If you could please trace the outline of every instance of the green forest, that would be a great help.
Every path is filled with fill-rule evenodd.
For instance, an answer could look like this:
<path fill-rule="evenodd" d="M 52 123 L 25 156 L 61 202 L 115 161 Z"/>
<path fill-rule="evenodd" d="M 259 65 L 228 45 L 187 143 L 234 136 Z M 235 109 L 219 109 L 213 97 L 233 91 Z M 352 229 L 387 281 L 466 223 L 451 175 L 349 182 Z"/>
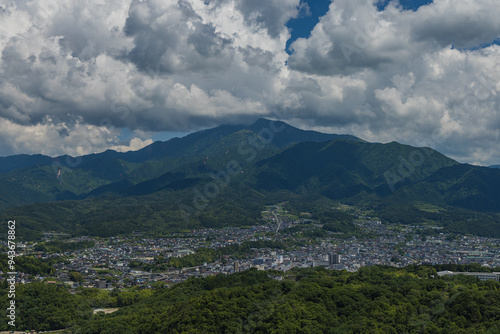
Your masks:
<path fill-rule="evenodd" d="M 15 259 L 16 265 L 16 269 L 20 272 L 27 273 L 33 275 L 50 275 L 55 273 L 56 271 L 52 264 L 54 264 L 62 261 L 62 259 L 58 257 L 54 257 L 46 259 L 43 259 L 31 256 L 17 256 Z M 8 258 L 7 254 L 0 254 L 0 270 L 4 272 L 9 272 L 8 265 Z"/>
<path fill-rule="evenodd" d="M 500 173 L 498 169 L 461 164 L 429 148 L 417 148 L 392 142 L 387 144 L 368 143 L 358 139 L 307 132 L 282 124 L 288 131 L 280 133 L 274 142 L 267 145 L 257 133 L 270 122 L 263 120 L 250 127 L 220 127 L 192 134 L 176 141 L 155 144 L 150 155 L 140 151 L 117 155 L 113 151 L 81 158 L 83 163 L 74 169 L 60 166 L 55 170 L 48 159 L 40 157 L 27 165 L 13 158 L 5 158 L 5 170 L 0 177 L 0 221 L 16 220 L 20 223 L 15 235 L 19 240 L 39 241 L 45 232 L 62 232 L 75 236 L 111 237 L 139 232 L 157 237 L 187 229 L 251 226 L 261 223 L 261 212 L 266 205 L 285 202 L 299 212 L 312 212 L 317 219 L 325 223 L 325 230 L 336 233 L 356 233 L 350 216 L 331 211 L 333 207 L 344 204 L 369 211 L 385 223 L 404 224 L 431 224 L 442 227 L 447 232 L 500 238 Z M 407 176 L 401 175 L 401 160 L 417 156 L 422 159 Z M 252 142 L 256 144 L 246 155 L 238 151 Z M 5 232 L 6 225 L 1 225 L 0 230 Z M 59 172 L 64 182 L 56 177 Z"/>
<path fill-rule="evenodd" d="M 83 290 L 76 294 L 70 294 L 67 288 L 40 283 L 17 286 L 18 329 L 30 329 L 45 330 L 66 328 L 66 333 L 79 334 L 188 333 L 411 333 L 498 333 L 500 329 L 500 283 L 495 281 L 482 282 L 471 276 L 437 277 L 436 272 L 438 268 L 431 266 L 411 266 L 404 268 L 373 266 L 362 268 L 354 273 L 343 271 L 330 271 L 321 267 L 293 269 L 287 273 L 251 270 L 227 276 L 220 275 L 203 278 L 193 278 L 171 287 L 166 287 L 159 283 L 150 290 L 123 291 Z M 107 306 L 121 307 L 117 312 L 107 315 L 102 313 L 92 314 L 91 308 Z M 7 301 L 5 281 L 2 289 L 1 302 L 5 307 Z M 9 329 L 3 318 L 0 323 L 0 330 Z"/>

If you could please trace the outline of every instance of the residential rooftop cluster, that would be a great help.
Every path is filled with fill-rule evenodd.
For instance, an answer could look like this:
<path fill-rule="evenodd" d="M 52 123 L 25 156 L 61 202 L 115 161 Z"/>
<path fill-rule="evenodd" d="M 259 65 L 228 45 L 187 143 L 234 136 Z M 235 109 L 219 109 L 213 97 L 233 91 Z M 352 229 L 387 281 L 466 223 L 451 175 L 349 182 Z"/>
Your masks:
<path fill-rule="evenodd" d="M 163 238 L 151 238 L 138 233 L 131 236 L 96 239 L 85 237 L 64 240 L 68 242 L 91 240 L 96 244 L 91 248 L 75 250 L 70 252 L 46 254 L 35 250 L 36 243 L 18 243 L 18 251 L 23 255 L 31 255 L 41 258 L 57 257 L 64 260 L 53 265 L 57 272 L 50 277 L 21 273 L 17 274 L 17 281 L 24 284 L 38 279 L 51 284 L 67 284 L 75 289 L 79 287 L 111 289 L 132 287 L 149 288 L 155 281 L 170 284 L 182 282 L 188 278 L 221 274 L 229 274 L 255 267 L 264 270 L 275 270 L 285 272 L 295 267 L 323 266 L 332 269 L 355 271 L 364 266 L 377 265 L 387 265 L 401 267 L 413 264 L 464 264 L 477 263 L 485 267 L 500 267 L 500 239 L 445 234 L 439 227 L 425 226 L 396 226 L 369 219 L 361 220 L 354 223 L 363 234 L 359 236 L 328 232 L 320 237 L 305 237 L 293 227 L 298 227 L 302 230 L 321 229 L 321 222 L 308 219 L 292 219 L 275 205 L 266 212 L 264 224 L 245 228 L 203 229 L 176 234 Z M 254 241 L 275 241 L 287 247 L 281 248 L 254 248 L 242 254 L 226 254 L 209 263 L 202 263 L 186 268 L 166 268 L 157 271 L 158 259 L 181 258 L 195 253 L 202 248 L 218 249 Z M 64 237 L 53 233 L 46 235 L 47 240 Z"/>

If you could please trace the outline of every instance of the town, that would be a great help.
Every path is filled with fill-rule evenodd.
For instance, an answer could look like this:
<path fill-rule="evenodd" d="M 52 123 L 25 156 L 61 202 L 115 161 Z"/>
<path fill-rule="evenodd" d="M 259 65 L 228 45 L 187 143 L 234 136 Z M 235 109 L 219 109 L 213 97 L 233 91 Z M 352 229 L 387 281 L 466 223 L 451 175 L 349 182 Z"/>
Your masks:
<path fill-rule="evenodd" d="M 55 273 L 48 276 L 18 272 L 15 282 L 25 284 L 36 280 L 51 284 L 67 284 L 73 291 L 79 288 L 120 289 L 135 287 L 145 289 L 150 288 L 157 282 L 168 285 L 179 283 L 189 278 L 221 274 L 225 275 L 255 267 L 261 270 L 275 270 L 277 279 L 281 279 L 281 274 L 295 267 L 308 267 L 323 266 L 329 269 L 355 271 L 364 266 L 383 265 L 402 267 L 414 264 L 477 264 L 483 267 L 500 267 L 500 239 L 444 234 L 440 227 L 426 226 L 390 225 L 377 220 L 358 220 L 354 223 L 363 234 L 357 236 L 331 232 L 323 230 L 321 222 L 303 218 L 295 220 L 286 215 L 280 206 L 271 206 L 263 213 L 264 223 L 256 226 L 218 229 L 203 229 L 173 234 L 167 238 L 151 238 L 139 233 L 130 236 L 103 238 L 80 237 L 65 239 L 66 234 L 46 233 L 44 241 L 63 240 L 68 243 L 92 241 L 93 247 L 58 253 L 47 253 L 36 250 L 37 243 L 18 242 L 18 256 L 26 255 L 44 259 L 56 258 L 62 260 L 54 264 Z M 275 247 L 251 248 L 243 252 L 222 252 L 211 262 L 205 262 L 186 267 L 180 262 L 175 266 L 169 266 L 168 259 L 181 259 L 195 255 L 201 249 L 221 250 L 236 245 L 251 245 L 259 242 L 267 242 Z"/>

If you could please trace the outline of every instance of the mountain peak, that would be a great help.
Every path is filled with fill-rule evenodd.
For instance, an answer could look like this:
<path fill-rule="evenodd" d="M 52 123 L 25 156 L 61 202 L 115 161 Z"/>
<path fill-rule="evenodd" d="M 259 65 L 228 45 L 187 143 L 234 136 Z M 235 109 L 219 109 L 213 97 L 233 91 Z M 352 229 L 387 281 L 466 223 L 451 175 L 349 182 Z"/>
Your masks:
<path fill-rule="evenodd" d="M 298 143 L 311 141 L 312 142 L 323 142 L 338 139 L 342 139 L 359 142 L 364 140 L 354 136 L 348 135 L 328 134 L 310 130 L 303 130 L 290 125 L 282 121 L 274 120 L 269 120 L 264 118 L 260 118 L 253 124 L 247 128 L 262 137 L 267 135 L 267 139 L 275 145 L 282 148 Z"/>
<path fill-rule="evenodd" d="M 84 164 L 93 163 L 98 160 L 108 160 L 121 159 L 129 162 L 140 163 L 150 159 L 178 158 L 188 155 L 198 154 L 223 138 L 242 130 L 248 130 L 263 138 L 265 142 L 279 148 L 284 148 L 302 142 L 323 142 L 335 139 L 344 139 L 354 141 L 363 141 L 355 136 L 347 135 L 328 134 L 307 130 L 301 130 L 282 121 L 260 118 L 250 125 L 238 125 L 224 124 L 216 127 L 195 132 L 181 138 L 174 138 L 167 141 L 157 141 L 137 151 L 131 151 L 123 153 L 110 150 L 101 153 L 91 154 L 74 158 Z M 54 158 L 41 155 L 19 155 L 4 158 L 0 158 L 0 172 L 8 172 L 15 169 L 31 167 L 37 165 L 49 165 L 56 161 L 66 161 L 65 156 Z"/>

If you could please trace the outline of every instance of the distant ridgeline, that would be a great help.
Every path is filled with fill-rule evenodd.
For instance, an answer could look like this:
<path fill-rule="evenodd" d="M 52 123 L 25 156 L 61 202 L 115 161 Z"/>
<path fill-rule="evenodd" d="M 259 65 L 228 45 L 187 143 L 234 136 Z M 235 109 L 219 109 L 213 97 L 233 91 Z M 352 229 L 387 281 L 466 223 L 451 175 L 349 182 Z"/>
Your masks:
<path fill-rule="evenodd" d="M 110 236 L 137 231 L 157 235 L 189 228 L 252 225 L 260 223 L 260 213 L 265 205 L 288 201 L 289 208 L 306 212 L 327 210 L 342 203 L 368 210 L 385 222 L 411 224 L 430 223 L 444 226 L 448 231 L 500 237 L 500 169 L 461 164 L 429 148 L 417 148 L 393 142 L 387 144 L 369 143 L 350 135 L 339 135 L 300 130 L 282 122 L 261 119 L 251 125 L 223 125 L 164 142 L 156 142 L 138 151 L 123 153 L 111 151 L 74 158 L 67 156 L 52 158 L 40 155 L 23 155 L 0 158 L 0 216 L 3 221 L 14 219 L 19 220 L 18 237 L 26 239 L 39 239 L 44 231 L 66 232 L 75 235 Z M 427 211 L 426 205 L 440 209 Z"/>

